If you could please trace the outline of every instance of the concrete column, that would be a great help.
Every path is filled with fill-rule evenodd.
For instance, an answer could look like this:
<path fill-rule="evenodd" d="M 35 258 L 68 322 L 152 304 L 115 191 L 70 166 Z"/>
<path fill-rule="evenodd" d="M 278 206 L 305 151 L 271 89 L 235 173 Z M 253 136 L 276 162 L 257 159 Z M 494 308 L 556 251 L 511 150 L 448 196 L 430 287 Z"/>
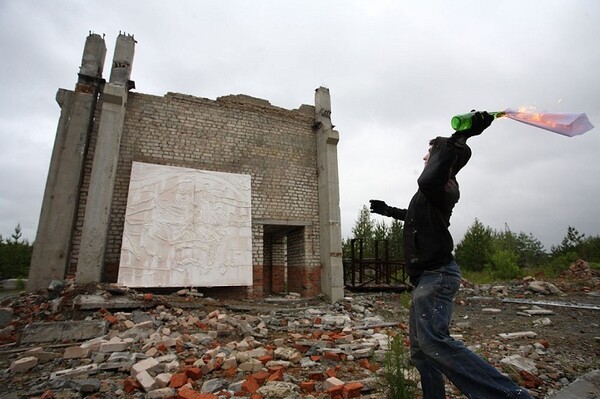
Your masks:
<path fill-rule="evenodd" d="M 119 151 L 125 115 L 128 91 L 131 86 L 130 77 L 135 45 L 133 36 L 119 34 L 117 39 L 109 83 L 105 84 L 102 96 L 102 104 L 97 141 L 95 149 L 86 204 L 76 278 L 77 283 L 101 282 L 102 278 L 107 238 L 109 229 L 112 200 L 119 156 Z"/>
<path fill-rule="evenodd" d="M 330 117 L 331 113 L 331 104 L 329 90 L 321 87 L 316 90 L 315 99 L 315 120 L 317 147 L 318 184 L 319 198 L 320 247 L 321 269 L 321 291 L 332 303 L 344 298 L 342 251 L 341 226 L 341 215 L 339 205 L 339 186 L 337 148 L 337 144 L 339 140 L 339 133 L 333 129 Z"/>
<path fill-rule="evenodd" d="M 102 74 L 106 52 L 106 47 L 103 38 L 95 34 L 90 34 L 86 40 L 77 84 L 75 92 L 60 88 L 55 98 L 61 109 L 61 113 L 55 139 L 32 256 L 27 286 L 28 290 L 46 289 L 53 279 L 64 280 L 68 264 L 71 247 L 72 235 L 78 204 L 79 193 L 85 159 L 99 90 L 103 82 Z"/>

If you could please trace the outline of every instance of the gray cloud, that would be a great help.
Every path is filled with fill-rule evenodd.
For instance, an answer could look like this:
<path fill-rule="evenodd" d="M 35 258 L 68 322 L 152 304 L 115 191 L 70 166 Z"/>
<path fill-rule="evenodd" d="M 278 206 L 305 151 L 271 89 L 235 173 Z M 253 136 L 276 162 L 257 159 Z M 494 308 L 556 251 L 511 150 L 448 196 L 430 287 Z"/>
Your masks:
<path fill-rule="evenodd" d="M 600 49 L 596 43 L 600 33 L 600 3 L 593 0 L 480 2 L 468 0 L 409 3 L 388 1 L 245 1 L 211 2 L 108 1 L 100 2 L 9 0 L 0 3 L 0 85 L 2 89 L 0 113 L 0 234 L 7 237 L 20 222 L 27 239 L 34 240 L 59 110 L 54 98 L 57 88 L 74 88 L 87 32 L 106 33 L 109 62 L 119 30 L 135 35 L 138 41 L 132 76 L 139 92 L 162 95 L 170 90 L 208 98 L 241 93 L 269 100 L 272 104 L 290 109 L 313 102 L 314 89 L 322 85 L 331 89 L 334 124 L 340 132 L 339 156 L 343 234 L 348 237 L 360 208 L 375 196 L 397 206 L 405 206 L 414 192 L 429 138 L 450 134 L 450 116 L 473 108 L 499 110 L 527 105 L 554 112 L 586 112 L 593 124 L 600 127 Z M 463 196 L 455 212 L 452 229 L 457 241 L 475 218 L 494 228 L 530 232 L 548 246 L 559 243 L 569 224 L 589 235 L 600 235 L 600 212 L 594 200 L 600 195 L 600 164 L 595 156 L 600 143 L 598 128 L 580 137 L 568 138 L 508 120 L 498 120 L 480 137 L 470 140 L 475 156 L 460 176 Z"/>

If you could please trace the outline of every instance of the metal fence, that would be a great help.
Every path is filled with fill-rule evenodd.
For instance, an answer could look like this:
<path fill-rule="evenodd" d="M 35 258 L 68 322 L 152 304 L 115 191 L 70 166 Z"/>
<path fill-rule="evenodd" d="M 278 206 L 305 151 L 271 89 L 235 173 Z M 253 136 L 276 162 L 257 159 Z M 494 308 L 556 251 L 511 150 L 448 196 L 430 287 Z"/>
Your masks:
<path fill-rule="evenodd" d="M 350 258 L 343 259 L 344 277 L 344 284 L 346 289 L 353 290 L 389 291 L 396 290 L 402 291 L 408 289 L 407 276 L 403 261 L 398 259 L 390 259 L 389 252 L 389 243 L 387 240 L 374 242 L 374 256 L 367 258 L 363 256 L 365 252 L 363 239 L 351 239 Z"/>

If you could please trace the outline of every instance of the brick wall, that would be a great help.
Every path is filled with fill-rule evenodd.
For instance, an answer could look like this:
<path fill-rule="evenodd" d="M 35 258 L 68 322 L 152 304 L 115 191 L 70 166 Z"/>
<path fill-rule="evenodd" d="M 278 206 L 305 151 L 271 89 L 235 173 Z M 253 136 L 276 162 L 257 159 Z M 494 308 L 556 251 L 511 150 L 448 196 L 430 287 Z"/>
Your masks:
<path fill-rule="evenodd" d="M 132 92 L 128 99 L 111 212 L 111 221 L 105 256 L 105 281 L 116 281 L 124 222 L 131 166 L 133 161 L 249 175 L 252 181 L 253 257 L 255 284 L 246 290 L 247 296 L 263 296 L 264 273 L 263 221 L 275 221 L 283 226 L 288 221 L 301 221 L 306 225 L 294 231 L 292 258 L 294 266 L 314 271 L 319 269 L 318 195 L 315 134 L 312 128 L 314 121 L 314 107 L 305 105 L 296 110 L 288 110 L 272 106 L 267 101 L 244 96 L 228 96 L 213 100 L 173 93 L 161 97 Z M 73 237 L 69 272 L 73 273 L 76 267 L 88 185 L 99 119 L 102 115 L 97 115 L 90 141 L 84 177 L 81 188 L 78 215 Z M 304 287 L 302 293 L 307 294 L 313 291 L 304 280 L 296 282 Z M 279 289 L 282 284 L 278 281 L 273 288 Z M 300 278 L 305 279 L 308 273 L 302 272 Z M 282 273 L 275 267 L 275 276 Z M 273 270 L 265 274 L 272 278 Z"/>

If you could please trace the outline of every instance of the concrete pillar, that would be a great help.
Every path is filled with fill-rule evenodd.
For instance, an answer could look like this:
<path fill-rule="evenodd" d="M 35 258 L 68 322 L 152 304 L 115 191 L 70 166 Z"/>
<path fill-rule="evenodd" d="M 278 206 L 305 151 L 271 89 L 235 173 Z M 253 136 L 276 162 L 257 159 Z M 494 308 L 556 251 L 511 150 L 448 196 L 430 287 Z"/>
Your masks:
<path fill-rule="evenodd" d="M 331 104 L 329 90 L 321 87 L 316 90 L 315 99 L 315 120 L 317 147 L 318 184 L 319 198 L 320 249 L 321 267 L 321 291 L 332 303 L 344 298 L 341 228 L 341 215 L 339 205 L 339 184 L 337 150 L 337 144 L 339 140 L 339 133 L 333 129 L 331 121 Z"/>
<path fill-rule="evenodd" d="M 119 34 L 117 39 L 113 61 L 110 80 L 104 87 L 98 134 L 94 155 L 83 224 L 79 257 L 77 266 L 76 283 L 102 282 L 102 278 L 107 238 L 109 229 L 112 200 L 119 156 L 119 151 L 125 114 L 128 91 L 131 86 L 130 77 L 135 45 L 133 36 Z"/>
<path fill-rule="evenodd" d="M 106 52 L 106 47 L 103 38 L 95 34 L 90 34 L 86 40 L 77 84 L 75 92 L 59 89 L 56 99 L 61 109 L 61 113 L 55 139 L 32 256 L 27 286 L 28 290 L 46 289 L 53 279 L 63 280 L 67 269 L 71 247 L 72 235 L 78 204 L 79 192 L 89 137 L 92 127 L 99 89 L 103 83 L 102 74 Z"/>

